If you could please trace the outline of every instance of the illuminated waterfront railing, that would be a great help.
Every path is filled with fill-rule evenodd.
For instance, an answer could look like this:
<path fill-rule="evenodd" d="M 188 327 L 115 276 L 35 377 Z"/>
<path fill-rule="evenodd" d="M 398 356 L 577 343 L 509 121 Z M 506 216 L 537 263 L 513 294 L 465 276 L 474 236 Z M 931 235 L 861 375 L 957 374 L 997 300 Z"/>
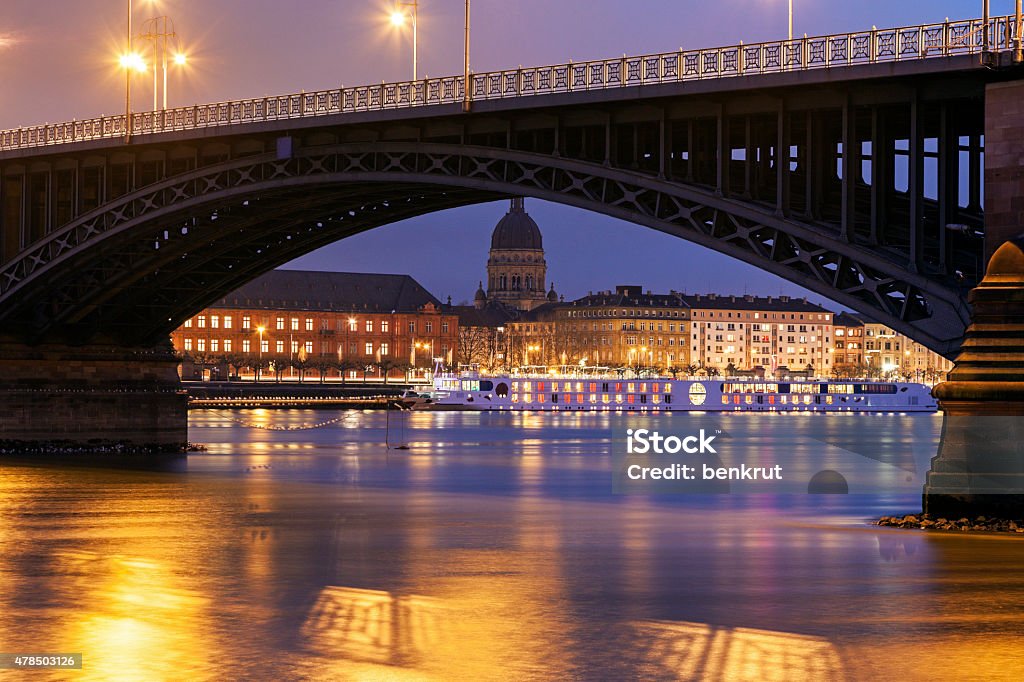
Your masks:
<path fill-rule="evenodd" d="M 991 17 L 987 27 L 980 18 L 899 28 L 877 29 L 843 34 L 675 52 L 471 74 L 470 100 L 477 101 L 692 81 L 926 59 L 983 52 L 987 32 L 989 51 L 1012 50 L 1017 31 L 1013 16 Z M 385 83 L 207 104 L 132 114 L 131 136 L 251 123 L 464 102 L 464 76 L 450 76 L 395 83 Z M 0 151 L 126 136 L 124 114 L 0 131 Z"/>

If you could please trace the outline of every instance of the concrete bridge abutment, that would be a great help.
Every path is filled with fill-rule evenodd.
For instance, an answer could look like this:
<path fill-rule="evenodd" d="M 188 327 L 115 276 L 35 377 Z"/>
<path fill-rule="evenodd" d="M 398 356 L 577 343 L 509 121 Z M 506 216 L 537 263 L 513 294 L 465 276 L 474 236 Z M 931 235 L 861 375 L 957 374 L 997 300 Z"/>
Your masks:
<path fill-rule="evenodd" d="M 53 344 L 33 346 L 0 340 L 0 453 L 8 455 L 103 453 L 146 454 L 182 453 L 187 445 L 187 399 L 176 371 L 177 361 L 170 347 L 129 349 L 102 345 L 76 346 Z"/>

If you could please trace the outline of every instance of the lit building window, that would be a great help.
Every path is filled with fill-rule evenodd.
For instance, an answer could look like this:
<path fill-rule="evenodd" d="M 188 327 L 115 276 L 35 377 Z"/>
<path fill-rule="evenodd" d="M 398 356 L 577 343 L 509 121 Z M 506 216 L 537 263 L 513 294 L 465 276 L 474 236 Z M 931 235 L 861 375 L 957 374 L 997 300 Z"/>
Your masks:
<path fill-rule="evenodd" d="M 284 342 L 283 340 L 279 340 L 277 341 L 276 342 L 276 352 L 280 354 L 284 352 Z"/>
<path fill-rule="evenodd" d="M 373 350 L 373 345 L 370 341 L 365 344 L 365 354 L 368 355 L 373 355 L 374 351 Z"/>
<path fill-rule="evenodd" d="M 299 346 L 299 342 L 292 339 L 291 344 L 291 352 L 293 353 L 297 353 L 298 351 Z"/>
<path fill-rule="evenodd" d="M 299 319 L 297 318 L 291 318 L 291 330 L 294 331 L 298 331 L 299 329 Z"/>
<path fill-rule="evenodd" d="M 193 324 L 193 322 L 191 318 L 190 318 L 185 321 L 184 326 L 186 328 L 192 328 Z"/>
<path fill-rule="evenodd" d="M 442 322 L 442 333 L 448 334 L 449 330 L 449 322 L 445 321 L 446 322 Z"/>
<path fill-rule="evenodd" d="M 268 353 L 269 351 L 269 340 L 262 340 L 260 345 L 260 349 L 261 353 Z"/>
<path fill-rule="evenodd" d="M 230 339 L 224 339 L 223 346 L 223 350 L 226 352 L 232 352 L 232 340 Z"/>
<path fill-rule="evenodd" d="M 197 326 L 200 328 L 205 328 L 206 326 L 206 317 L 205 315 L 201 315 L 197 317 Z"/>
<path fill-rule="evenodd" d="M 381 321 L 381 332 L 384 333 L 388 333 L 390 324 L 389 322 L 390 321 L 385 319 Z"/>
<path fill-rule="evenodd" d="M 307 354 L 312 354 L 313 352 L 313 347 L 314 345 L 312 341 L 306 341 L 304 345 L 305 350 Z"/>
<path fill-rule="evenodd" d="M 211 328 L 216 329 L 220 327 L 220 319 L 219 315 L 211 315 Z"/>
<path fill-rule="evenodd" d="M 243 329 L 251 329 L 251 317 L 247 315 L 242 317 L 242 325 Z"/>
<path fill-rule="evenodd" d="M 242 339 L 242 353 L 251 353 L 251 341 L 248 339 Z"/>
<path fill-rule="evenodd" d="M 229 316 L 229 315 L 224 317 L 224 328 L 226 329 L 230 329 L 232 328 L 233 320 L 232 316 Z"/>
<path fill-rule="evenodd" d="M 426 333 L 432 333 L 433 329 L 433 324 L 429 321 L 425 323 L 425 329 Z"/>
<path fill-rule="evenodd" d="M 193 340 L 190 338 L 185 338 L 184 341 L 184 350 L 187 351 L 191 351 L 193 348 Z"/>
<path fill-rule="evenodd" d="M 205 339 L 197 339 L 197 351 L 201 352 L 205 352 L 206 348 Z"/>
<path fill-rule="evenodd" d="M 357 322 L 354 318 L 348 320 L 348 328 L 350 332 L 356 332 L 357 330 Z"/>
<path fill-rule="evenodd" d="M 213 352 L 218 352 L 219 350 L 219 340 L 217 339 L 211 339 L 210 344 L 210 350 Z"/>
<path fill-rule="evenodd" d="M 382 343 L 380 346 L 380 354 L 383 356 L 387 356 L 389 353 L 389 344 L 387 343 Z"/>
<path fill-rule="evenodd" d="M 365 321 L 365 330 L 368 334 L 373 332 L 373 321 L 369 319 Z"/>
<path fill-rule="evenodd" d="M 305 321 L 305 330 L 308 331 L 313 331 L 314 329 L 314 322 L 313 318 L 306 318 Z"/>
<path fill-rule="evenodd" d="M 276 329 L 280 331 L 285 329 L 285 317 L 276 317 Z"/>

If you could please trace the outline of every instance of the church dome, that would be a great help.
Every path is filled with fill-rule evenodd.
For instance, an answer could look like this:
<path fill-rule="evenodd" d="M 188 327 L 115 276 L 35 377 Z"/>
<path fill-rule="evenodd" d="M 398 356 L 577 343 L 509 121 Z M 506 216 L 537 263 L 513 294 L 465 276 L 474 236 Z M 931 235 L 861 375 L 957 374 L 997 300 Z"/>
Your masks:
<path fill-rule="evenodd" d="M 482 282 L 480 282 L 479 286 L 475 294 L 474 301 L 486 301 L 487 297 L 485 292 L 482 286 Z"/>
<path fill-rule="evenodd" d="M 521 249 L 539 250 L 543 249 L 541 233 L 537 224 L 525 211 L 523 198 L 513 198 L 510 210 L 498 223 L 492 232 L 491 249 L 505 249 L 510 250 Z"/>
<path fill-rule="evenodd" d="M 555 290 L 552 282 L 550 289 L 547 295 L 547 300 L 550 302 L 558 302 L 558 296 Z"/>

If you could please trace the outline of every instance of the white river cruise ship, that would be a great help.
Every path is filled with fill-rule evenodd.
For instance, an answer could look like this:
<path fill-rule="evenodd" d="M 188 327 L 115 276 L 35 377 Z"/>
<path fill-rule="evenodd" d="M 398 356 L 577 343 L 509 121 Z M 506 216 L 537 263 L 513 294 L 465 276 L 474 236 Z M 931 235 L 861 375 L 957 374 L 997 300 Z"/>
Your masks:
<path fill-rule="evenodd" d="M 473 371 L 455 373 L 440 371 L 434 374 L 433 389 L 410 406 L 414 409 L 439 409 L 493 411 L 511 410 L 603 412 L 720 412 L 936 412 L 938 405 L 928 386 L 916 383 L 858 380 L 780 380 L 749 378 L 700 378 L 674 379 L 657 377 L 635 378 L 601 375 L 509 375 L 485 376 Z"/>

